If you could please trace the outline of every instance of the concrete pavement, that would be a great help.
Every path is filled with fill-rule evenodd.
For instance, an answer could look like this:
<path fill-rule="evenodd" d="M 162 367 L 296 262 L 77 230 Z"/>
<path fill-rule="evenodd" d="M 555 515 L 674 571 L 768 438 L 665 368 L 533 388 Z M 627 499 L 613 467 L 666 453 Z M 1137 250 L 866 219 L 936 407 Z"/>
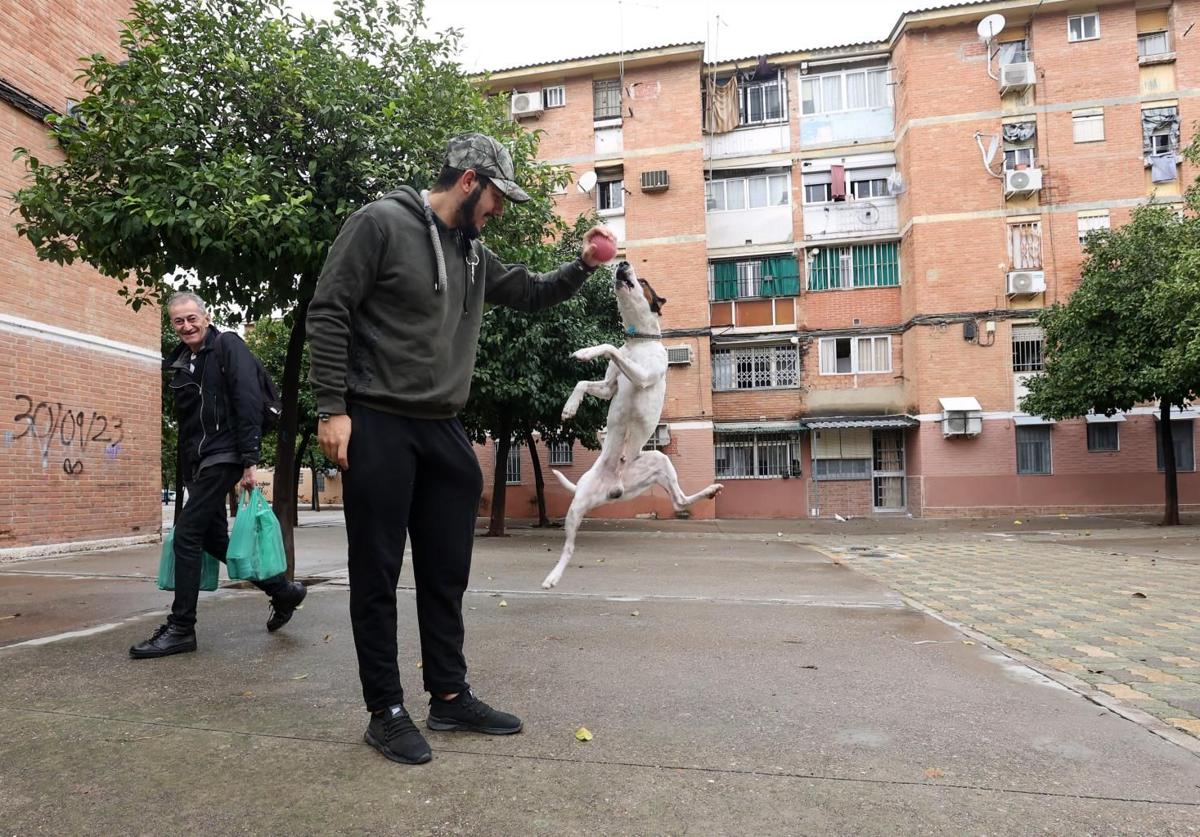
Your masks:
<path fill-rule="evenodd" d="M 525 717 L 526 732 L 508 739 L 431 732 L 435 761 L 414 769 L 390 764 L 360 742 L 364 725 L 346 609 L 343 529 L 308 525 L 297 531 L 299 574 L 321 580 L 293 622 L 277 635 L 265 633 L 266 602 L 258 592 L 226 588 L 201 598 L 198 653 L 151 661 L 129 661 L 125 649 L 155 626 L 169 600 L 152 586 L 157 552 L 144 550 L 0 566 L 0 618 L 24 601 L 28 614 L 0 623 L 0 822 L 5 833 L 398 834 L 589 834 L 1200 833 L 1200 756 L 1016 661 L 996 639 L 934 611 L 894 566 L 915 565 L 953 587 L 933 602 L 974 612 L 948 595 L 973 583 L 954 574 L 965 553 L 940 548 L 957 541 L 979 548 L 972 563 L 1029 564 L 1003 537 L 927 529 L 776 526 L 675 520 L 619 524 L 590 523 L 559 589 L 546 593 L 537 587 L 561 547 L 561 532 L 517 528 L 505 539 L 479 538 L 466 613 L 471 682 L 482 697 Z M 410 573 L 406 566 L 400 589 L 401 668 L 414 717 L 424 719 Z M 1048 559 L 1069 546 L 1062 572 L 1095 573 L 1070 534 L 1059 532 L 1036 545 Z M 116 626 L 40 645 L 12 645 L 48 630 Z M 983 575 L 989 596 L 1012 598 L 1010 582 Z M 1115 544 L 1153 531 L 1128 525 L 1110 530 Z M 1086 590 L 1073 595 L 1105 608 L 1108 601 Z M 1147 586 L 1147 607 L 1171 600 Z M 596 734 L 587 744 L 572 735 L 581 724 Z M 1055 583 L 1068 591 L 1082 579 L 1064 574 Z"/>

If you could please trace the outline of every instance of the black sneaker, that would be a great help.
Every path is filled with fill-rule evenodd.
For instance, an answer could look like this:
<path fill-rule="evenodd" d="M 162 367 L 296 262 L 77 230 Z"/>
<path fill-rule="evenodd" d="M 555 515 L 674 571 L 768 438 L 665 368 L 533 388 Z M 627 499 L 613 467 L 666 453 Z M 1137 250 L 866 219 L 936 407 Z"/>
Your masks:
<path fill-rule="evenodd" d="M 275 632 L 289 622 L 295 611 L 305 599 L 307 592 L 305 585 L 301 582 L 290 582 L 288 591 L 271 599 L 271 612 L 266 627 L 269 632 Z"/>
<path fill-rule="evenodd" d="M 449 701 L 431 696 L 429 714 L 427 718 L 427 727 L 432 730 L 445 731 L 463 730 L 496 735 L 506 735 L 520 732 L 523 727 L 522 721 L 514 715 L 496 710 L 474 696 L 473 692 L 468 689 Z"/>
<path fill-rule="evenodd" d="M 368 727 L 364 734 L 364 740 L 391 761 L 409 764 L 421 764 L 431 760 L 432 754 L 428 743 L 413 723 L 410 717 L 402 705 L 396 705 L 381 713 L 372 713 Z"/>
<path fill-rule="evenodd" d="M 133 646 L 129 650 L 130 656 L 135 659 L 154 658 L 180 653 L 193 652 L 197 649 L 196 637 L 194 629 L 183 629 L 167 623 L 158 627 L 149 639 Z"/>

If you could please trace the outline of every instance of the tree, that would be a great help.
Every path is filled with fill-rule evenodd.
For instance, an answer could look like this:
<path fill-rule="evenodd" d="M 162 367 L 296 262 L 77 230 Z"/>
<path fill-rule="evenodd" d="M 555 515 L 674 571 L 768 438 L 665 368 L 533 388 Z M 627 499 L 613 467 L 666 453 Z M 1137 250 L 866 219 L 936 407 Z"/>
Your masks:
<path fill-rule="evenodd" d="M 587 398 L 575 418 L 564 427 L 560 413 L 575 384 L 584 377 L 603 377 L 604 363 L 582 364 L 570 357 L 579 348 L 606 342 L 619 342 L 621 330 L 609 269 L 601 268 L 589 278 L 577 296 L 546 311 L 529 314 L 498 307 L 485 313 L 470 399 L 461 417 L 469 435 L 477 443 L 485 443 L 489 437 L 497 444 L 488 535 L 504 535 L 506 500 L 505 463 L 513 441 L 526 443 L 534 459 L 540 525 L 547 524 L 541 468 L 533 441 L 535 432 L 548 441 L 571 441 L 578 438 L 588 448 L 599 448 L 597 433 L 604 424 L 607 404 Z M 570 231 L 557 242 L 537 242 L 527 247 L 527 265 L 538 270 L 547 270 L 575 257 L 581 248 L 583 234 L 593 221 L 581 216 Z"/>
<path fill-rule="evenodd" d="M 126 61 L 91 55 L 81 73 L 87 95 L 69 114 L 47 120 L 65 159 L 50 165 L 25 152 L 30 182 L 16 194 L 20 230 L 42 258 L 59 264 L 82 260 L 119 282 L 119 291 L 135 308 L 158 296 L 162 277 L 174 274 L 228 322 L 257 321 L 276 311 L 286 311 L 291 329 L 281 379 L 283 409 L 276 465 L 285 474 L 294 470 L 305 315 L 327 250 L 348 213 L 402 183 L 424 185 L 439 168 L 449 136 L 468 129 L 487 132 L 509 144 L 519 177 L 535 200 L 507 212 L 498 232 L 514 249 L 493 248 L 509 261 L 519 260 L 524 249 L 559 231 L 549 193 L 563 175 L 535 163 L 537 137 L 509 120 L 500 96 L 490 101 L 455 65 L 458 32 L 426 35 L 422 0 L 341 0 L 331 21 L 292 16 L 275 0 L 135 0 L 120 37 Z M 293 568 L 295 496 L 290 480 L 277 483 L 273 501 Z"/>
<path fill-rule="evenodd" d="M 1200 298 L 1195 277 L 1200 251 L 1200 222 L 1193 214 L 1181 219 L 1172 209 L 1153 204 L 1135 209 L 1129 223 L 1117 229 L 1089 233 L 1081 283 L 1065 305 L 1057 304 L 1038 317 L 1045 334 L 1044 372 L 1028 381 L 1029 394 L 1021 401 L 1021 410 L 1057 419 L 1081 416 L 1091 411 L 1111 415 L 1146 402 L 1157 402 L 1161 414 L 1158 429 L 1164 468 L 1165 490 L 1164 525 L 1179 524 L 1176 460 L 1170 416 L 1171 407 L 1186 408 L 1200 379 L 1200 351 L 1192 351 L 1200 322 Z"/>

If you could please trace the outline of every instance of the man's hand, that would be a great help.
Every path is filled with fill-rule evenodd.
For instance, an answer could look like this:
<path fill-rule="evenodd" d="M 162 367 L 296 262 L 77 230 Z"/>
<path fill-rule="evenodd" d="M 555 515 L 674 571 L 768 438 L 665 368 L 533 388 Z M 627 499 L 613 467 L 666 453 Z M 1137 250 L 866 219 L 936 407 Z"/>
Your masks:
<path fill-rule="evenodd" d="M 255 475 L 256 465 L 248 465 L 245 468 L 239 484 L 242 489 L 246 491 L 252 490 L 256 485 Z"/>
<path fill-rule="evenodd" d="M 342 471 L 348 471 L 348 446 L 351 434 L 351 418 L 347 415 L 333 415 L 327 420 L 318 422 L 318 440 L 323 453 L 330 460 L 336 462 Z"/>
<path fill-rule="evenodd" d="M 585 246 L 581 254 L 581 259 L 590 267 L 594 268 L 609 261 L 616 252 L 617 244 L 616 235 L 607 227 L 600 224 L 590 229 L 584 236 Z M 605 239 L 609 242 L 606 253 L 598 251 L 598 247 L 605 248 L 605 242 L 596 243 L 599 238 Z"/>

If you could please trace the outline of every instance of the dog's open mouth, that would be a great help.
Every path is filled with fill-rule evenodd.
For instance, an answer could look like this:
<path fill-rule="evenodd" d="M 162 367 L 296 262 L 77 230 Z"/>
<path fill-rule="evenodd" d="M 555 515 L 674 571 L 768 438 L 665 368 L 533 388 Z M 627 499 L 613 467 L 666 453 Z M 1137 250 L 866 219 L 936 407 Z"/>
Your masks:
<path fill-rule="evenodd" d="M 634 283 L 630 276 L 631 271 L 628 262 L 621 262 L 618 266 L 615 275 L 615 283 L 618 287 L 623 285 L 630 288 L 634 287 Z"/>

